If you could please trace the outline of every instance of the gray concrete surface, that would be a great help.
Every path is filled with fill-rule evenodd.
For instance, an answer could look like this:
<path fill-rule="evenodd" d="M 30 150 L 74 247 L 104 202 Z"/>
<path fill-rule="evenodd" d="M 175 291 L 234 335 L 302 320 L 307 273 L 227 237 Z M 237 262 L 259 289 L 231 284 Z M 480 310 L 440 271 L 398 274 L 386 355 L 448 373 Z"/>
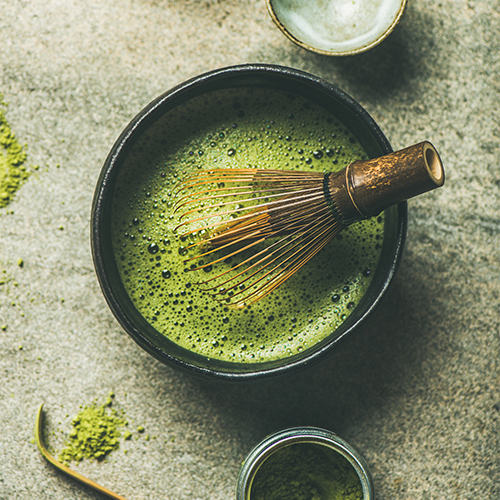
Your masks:
<path fill-rule="evenodd" d="M 0 323 L 8 326 L 0 335 L 0 499 L 102 499 L 61 475 L 42 459 L 32 441 L 35 415 L 39 402 L 46 402 L 49 443 L 58 450 L 80 405 L 104 401 L 110 390 L 115 391 L 115 406 L 125 412 L 132 426 L 143 425 L 152 439 L 133 439 L 102 463 L 84 463 L 77 469 L 129 499 L 211 500 L 232 499 L 238 468 L 248 451 L 268 433 L 292 425 L 318 425 L 335 431 L 359 449 L 372 467 L 378 500 L 498 500 L 500 496 L 500 256 L 500 39 L 500 2 L 496 0 L 411 0 L 398 29 L 379 47 L 355 57 L 337 59 L 312 54 L 291 44 L 272 24 L 263 1 L 209 0 L 2 0 L 0 6 L 0 91 L 9 105 L 6 118 L 22 143 L 28 143 L 29 161 L 41 166 L 0 216 L 0 264 L 10 281 L 0 286 Z M 151 359 L 121 330 L 106 306 L 94 274 L 89 245 L 89 214 L 95 183 L 107 152 L 126 123 L 154 97 L 192 76 L 218 67 L 247 62 L 266 62 L 292 66 L 319 75 L 347 91 L 371 113 L 396 149 L 429 138 L 440 151 L 448 174 L 445 188 L 410 202 L 408 240 L 400 271 L 383 304 L 362 328 L 357 338 L 321 365 L 296 376 L 244 388 L 197 381 Z"/>

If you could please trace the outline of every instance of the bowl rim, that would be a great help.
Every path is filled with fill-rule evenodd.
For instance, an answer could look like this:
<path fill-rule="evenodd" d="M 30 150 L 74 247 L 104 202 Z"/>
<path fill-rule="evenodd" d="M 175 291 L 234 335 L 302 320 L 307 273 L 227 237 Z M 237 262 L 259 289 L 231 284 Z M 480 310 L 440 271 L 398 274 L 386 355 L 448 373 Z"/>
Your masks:
<path fill-rule="evenodd" d="M 376 38 L 370 42 L 354 49 L 344 50 L 327 50 L 312 46 L 296 37 L 282 21 L 276 13 L 273 4 L 273 0 L 266 0 L 267 9 L 269 14 L 273 21 L 283 34 L 291 41 L 297 45 L 311 52 L 323 55 L 332 56 L 350 56 L 359 54 L 365 52 L 378 45 L 388 37 L 394 30 L 400 21 L 406 8 L 407 0 L 401 0 L 401 4 L 397 14 L 387 29 Z"/>
<path fill-rule="evenodd" d="M 111 149 L 103 165 L 96 186 L 92 203 L 90 222 L 90 234 L 91 252 L 95 270 L 104 298 L 118 322 L 134 341 L 156 359 L 167 365 L 178 367 L 190 373 L 206 378 L 231 381 L 246 380 L 257 380 L 279 376 L 304 368 L 323 359 L 333 350 L 343 343 L 376 308 L 387 291 L 401 260 L 407 230 L 407 202 L 397 204 L 397 218 L 395 234 L 395 241 L 390 260 L 391 264 L 386 271 L 375 298 L 367 305 L 361 315 L 339 335 L 313 351 L 307 349 L 301 357 L 282 358 L 275 363 L 286 361 L 278 366 L 263 367 L 266 363 L 225 363 L 235 368 L 244 366 L 245 370 L 238 372 L 209 367 L 174 356 L 158 346 L 139 329 L 125 311 L 113 286 L 106 268 L 103 231 L 106 217 L 105 209 L 107 200 L 113 194 L 113 182 L 119 168 L 122 157 L 133 143 L 137 134 L 141 134 L 149 124 L 153 123 L 168 110 L 171 103 L 190 95 L 194 96 L 204 88 L 210 89 L 224 81 L 238 80 L 242 77 L 273 77 L 301 83 L 330 96 L 348 109 L 363 125 L 369 129 L 375 141 L 385 153 L 391 153 L 392 149 L 387 139 L 373 119 L 364 108 L 346 93 L 326 80 L 300 70 L 282 66 L 266 64 L 244 64 L 221 68 L 198 75 L 166 91 L 143 108 L 130 122 L 121 133 Z M 186 350 L 192 357 L 207 358 L 191 352 Z"/>

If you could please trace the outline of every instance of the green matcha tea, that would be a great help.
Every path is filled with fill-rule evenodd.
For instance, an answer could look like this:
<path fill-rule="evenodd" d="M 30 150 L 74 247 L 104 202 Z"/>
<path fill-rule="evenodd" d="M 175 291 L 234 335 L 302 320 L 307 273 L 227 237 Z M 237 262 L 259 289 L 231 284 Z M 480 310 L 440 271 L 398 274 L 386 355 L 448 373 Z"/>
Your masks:
<path fill-rule="evenodd" d="M 112 213 L 112 239 L 115 258 L 124 288 L 139 312 L 157 331 L 178 345 L 209 358 L 242 363 L 266 362 L 302 353 L 328 336 L 346 320 L 366 292 L 379 260 L 384 232 L 384 215 L 350 226 L 308 263 L 271 294 L 251 306 L 237 310 L 214 300 L 197 285 L 213 273 L 220 273 L 234 266 L 234 262 L 225 262 L 195 272 L 186 260 L 195 256 L 199 249 L 186 249 L 187 245 L 174 230 L 180 222 L 172 210 L 177 200 L 176 185 L 183 176 L 209 168 L 248 168 L 301 170 L 327 172 L 340 170 L 355 160 L 368 157 L 356 139 L 333 114 L 307 99 L 284 91 L 243 88 L 219 91 L 200 96 L 168 112 L 142 135 L 131 149 L 115 189 Z"/>

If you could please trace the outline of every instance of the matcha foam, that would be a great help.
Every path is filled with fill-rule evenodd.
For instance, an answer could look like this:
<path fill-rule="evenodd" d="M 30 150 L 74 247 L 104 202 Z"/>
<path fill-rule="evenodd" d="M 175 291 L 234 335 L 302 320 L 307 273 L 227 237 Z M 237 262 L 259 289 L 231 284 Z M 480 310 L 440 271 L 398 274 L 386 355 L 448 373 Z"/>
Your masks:
<path fill-rule="evenodd" d="M 174 230 L 178 223 L 178 216 L 173 214 L 178 180 L 183 176 L 202 169 L 247 167 L 306 170 L 328 172 L 340 170 L 355 160 L 368 157 L 356 139 L 333 114 L 307 99 L 283 91 L 252 89 L 232 89 L 201 96 L 169 112 L 148 129 L 131 149 L 115 189 L 112 213 L 112 239 L 116 262 L 124 288 L 138 311 L 157 331 L 180 346 L 210 358 L 233 362 L 263 362 L 301 354 L 328 336 L 346 320 L 366 292 L 380 257 L 384 228 L 384 215 L 352 225 L 268 297 L 242 310 L 233 310 L 202 292 L 196 283 L 205 280 L 210 272 L 219 273 L 232 264 L 222 262 L 216 270 L 190 272 L 185 260 L 195 256 L 195 250 L 189 251 Z"/>

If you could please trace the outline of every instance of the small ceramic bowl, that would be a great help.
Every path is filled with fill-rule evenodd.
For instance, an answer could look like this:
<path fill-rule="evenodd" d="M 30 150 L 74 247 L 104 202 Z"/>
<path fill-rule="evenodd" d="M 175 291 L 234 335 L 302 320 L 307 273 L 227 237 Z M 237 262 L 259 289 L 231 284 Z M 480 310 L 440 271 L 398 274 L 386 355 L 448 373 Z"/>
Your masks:
<path fill-rule="evenodd" d="M 97 184 L 91 213 L 91 244 L 96 273 L 106 301 L 118 321 L 129 335 L 143 348 L 160 361 L 198 375 L 227 380 L 252 380 L 280 375 L 306 367 L 322 359 L 354 334 L 360 325 L 380 302 L 392 280 L 400 259 L 406 233 L 407 209 L 406 201 L 386 210 L 378 264 L 370 275 L 368 289 L 342 324 L 334 326 L 321 314 L 317 318 L 325 334 L 318 342 L 277 359 L 261 360 L 241 357 L 249 351 L 241 351 L 234 360 L 211 356 L 211 349 L 220 349 L 222 344 L 231 342 L 230 335 L 252 337 L 252 333 L 243 326 L 223 336 L 218 330 L 226 321 L 211 303 L 196 309 L 194 285 L 175 294 L 166 289 L 171 271 L 166 271 L 173 246 L 163 236 L 161 224 L 149 234 L 144 233 L 138 219 L 148 218 L 152 209 L 165 219 L 173 216 L 161 207 L 167 197 L 149 205 L 148 211 L 127 218 L 128 203 L 135 199 L 140 189 L 147 196 L 149 178 L 145 171 L 152 165 L 158 165 L 162 176 L 170 167 L 169 161 L 181 162 L 208 161 L 212 141 L 224 141 L 218 131 L 212 140 L 210 134 L 205 135 L 205 154 L 198 149 L 186 150 L 181 159 L 165 159 L 175 134 L 180 145 L 184 144 L 184 136 L 196 135 L 202 123 L 210 127 L 211 119 L 229 135 L 244 112 L 235 96 L 248 96 L 247 117 L 252 110 L 253 96 L 262 92 L 283 92 L 292 103 L 304 99 L 334 116 L 371 158 L 392 152 L 390 144 L 368 113 L 346 93 L 320 78 L 294 69 L 267 65 L 243 65 L 216 70 L 191 79 L 160 96 L 139 113 L 124 130 L 109 153 Z M 206 343 L 205 351 L 192 350 L 164 333 L 155 320 L 157 313 L 161 319 L 163 301 L 149 316 L 140 309 L 141 300 L 148 301 L 153 294 L 158 294 L 169 308 L 177 307 L 178 315 L 164 319 L 163 329 L 180 332 L 194 347 Z M 144 287 L 149 281 L 152 289 L 140 297 L 132 298 L 127 288 L 129 265 L 144 268 L 149 266 L 157 278 L 144 271 Z M 203 315 L 203 327 L 208 334 L 219 335 L 218 339 L 206 342 L 200 332 L 190 331 L 186 318 L 188 314 Z M 152 236 L 154 241 L 129 260 L 121 254 L 121 246 L 146 243 Z M 295 311 L 271 325 L 277 333 L 286 332 L 285 338 L 293 335 L 282 324 L 293 322 Z M 115 220 L 126 218 L 127 225 L 118 229 Z M 324 295 L 330 307 L 337 298 Z M 331 160 L 326 153 L 320 161 Z M 214 155 L 211 162 L 221 160 Z M 132 261 L 142 259 L 141 265 Z M 255 342 L 251 337 L 244 342 Z M 242 162 L 247 158 L 241 153 Z"/>
<path fill-rule="evenodd" d="M 342 493 L 349 494 L 349 498 L 359 498 L 365 500 L 374 500 L 375 496 L 372 476 L 367 462 L 351 445 L 330 431 L 313 427 L 298 427 L 280 431 L 267 437 L 250 452 L 242 465 L 238 478 L 236 492 L 236 500 L 258 500 L 262 498 L 288 498 L 287 491 L 304 493 L 304 498 L 327 498 L 339 498 Z M 266 495 L 261 494 L 261 490 L 266 490 Z M 275 490 L 276 496 L 270 494 Z"/>
<path fill-rule="evenodd" d="M 357 54 L 368 50 L 377 45 L 387 37 L 394 29 L 404 12 L 406 0 L 287 0 L 266 0 L 269 12 L 272 18 L 281 31 L 292 41 L 305 49 L 325 55 L 336 56 L 344 56 Z"/>

